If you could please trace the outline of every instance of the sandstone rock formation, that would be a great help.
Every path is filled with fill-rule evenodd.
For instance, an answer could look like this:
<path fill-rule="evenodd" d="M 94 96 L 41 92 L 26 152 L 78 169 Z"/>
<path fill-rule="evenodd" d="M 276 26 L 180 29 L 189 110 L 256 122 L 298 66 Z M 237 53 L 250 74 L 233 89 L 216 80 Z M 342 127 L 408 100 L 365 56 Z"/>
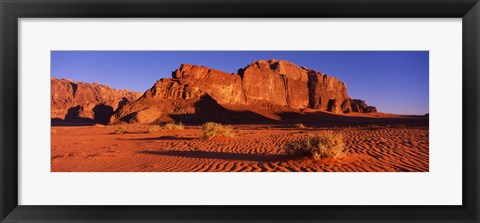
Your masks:
<path fill-rule="evenodd" d="M 218 120 L 227 122 L 233 119 L 251 118 L 268 117 L 275 118 L 274 112 L 289 112 L 294 110 L 308 108 L 337 113 L 359 112 L 358 113 L 376 112 L 376 108 L 368 105 L 362 100 L 352 99 L 348 96 L 345 84 L 337 79 L 320 72 L 296 65 L 288 61 L 271 59 L 255 61 L 244 68 L 238 70 L 238 74 L 230 74 L 202 66 L 183 64 L 172 73 L 172 78 L 163 78 L 157 81 L 152 88 L 146 91 L 143 96 L 136 101 L 128 104 L 115 112 L 111 119 L 113 123 L 121 121 L 144 123 L 170 121 L 174 120 L 179 121 L 211 121 Z"/>
<path fill-rule="evenodd" d="M 115 110 L 140 97 L 142 93 L 126 90 L 117 90 L 105 85 L 94 83 L 77 82 L 72 80 L 51 78 L 51 118 L 53 122 L 75 122 L 108 123 Z"/>

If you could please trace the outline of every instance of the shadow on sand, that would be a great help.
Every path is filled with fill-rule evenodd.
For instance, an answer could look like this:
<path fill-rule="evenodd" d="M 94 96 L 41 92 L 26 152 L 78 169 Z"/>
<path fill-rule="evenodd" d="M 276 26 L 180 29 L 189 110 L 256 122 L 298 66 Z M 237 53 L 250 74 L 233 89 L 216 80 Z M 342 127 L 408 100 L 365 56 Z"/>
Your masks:
<path fill-rule="evenodd" d="M 172 156 L 191 158 L 217 159 L 243 161 L 266 162 L 285 161 L 292 157 L 285 155 L 273 155 L 253 154 L 233 153 L 223 152 L 201 151 L 138 151 L 138 153 L 155 155 Z"/>
<path fill-rule="evenodd" d="M 296 112 L 279 112 L 275 113 L 280 119 L 278 120 L 267 117 L 255 112 L 246 110 L 244 111 L 234 111 L 220 105 L 217 101 L 207 94 L 195 103 L 195 114 L 172 114 L 169 116 L 177 122 L 196 125 L 208 122 L 216 122 L 224 124 L 249 124 L 286 125 L 298 123 L 308 124 L 309 126 L 320 127 L 343 127 L 355 125 L 363 126 L 368 125 L 413 125 L 428 126 L 428 117 L 420 116 L 377 117 L 353 116 L 344 115 L 321 111 L 305 113 L 300 111 Z M 264 110 L 269 108 L 260 108 Z"/>
<path fill-rule="evenodd" d="M 284 123 L 301 123 L 306 124 L 313 127 L 342 127 L 357 126 L 380 125 L 397 125 L 420 126 L 428 126 L 429 122 L 428 117 L 418 116 L 387 117 L 371 117 L 353 116 L 349 116 L 324 112 L 317 112 L 308 113 L 286 112 L 277 114 L 280 116 Z"/>
<path fill-rule="evenodd" d="M 174 136 L 161 136 L 159 137 L 153 137 L 141 138 L 137 138 L 123 139 L 126 140 L 192 140 L 197 138 L 180 137 Z"/>
<path fill-rule="evenodd" d="M 177 122 L 181 122 L 185 124 L 202 124 L 206 122 L 216 122 L 224 124 L 250 124 L 267 123 L 271 124 L 278 123 L 278 121 L 264 116 L 254 112 L 250 111 L 233 111 L 226 108 L 221 105 L 214 99 L 210 95 L 206 94 L 201 97 L 199 101 L 194 104 L 195 110 L 195 114 L 172 114 L 169 116 Z"/>

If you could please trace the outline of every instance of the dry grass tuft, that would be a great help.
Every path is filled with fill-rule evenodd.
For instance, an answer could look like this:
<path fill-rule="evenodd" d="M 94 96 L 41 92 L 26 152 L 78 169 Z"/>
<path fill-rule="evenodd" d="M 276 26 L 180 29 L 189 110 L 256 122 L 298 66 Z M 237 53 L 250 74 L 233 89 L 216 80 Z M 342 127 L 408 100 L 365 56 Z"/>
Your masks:
<path fill-rule="evenodd" d="M 301 128 L 302 129 L 307 127 L 305 125 L 301 123 L 298 123 L 293 125 L 295 128 Z"/>
<path fill-rule="evenodd" d="M 161 126 L 157 125 L 150 125 L 148 129 L 148 133 L 152 133 L 160 131 L 162 128 Z"/>
<path fill-rule="evenodd" d="M 209 122 L 206 123 L 202 125 L 202 130 L 203 134 L 201 138 L 205 139 L 209 139 L 213 138 L 217 136 L 234 137 L 235 135 L 233 128 L 230 126 L 225 126 L 219 123 Z"/>
<path fill-rule="evenodd" d="M 114 133 L 117 134 L 123 134 L 127 133 L 127 128 L 123 126 L 118 126 L 120 127 L 115 128 Z"/>
<path fill-rule="evenodd" d="M 318 160 L 322 158 L 340 158 L 345 156 L 346 152 L 343 148 L 343 133 L 335 133 L 331 131 L 327 131 L 316 135 L 309 135 L 304 139 L 300 139 L 291 141 L 286 143 L 285 151 L 287 154 L 299 156 L 312 156 L 314 160 Z"/>
<path fill-rule="evenodd" d="M 74 157 L 79 155 L 79 154 L 75 152 L 72 152 L 67 155 L 70 157 Z"/>
<path fill-rule="evenodd" d="M 171 123 L 166 123 L 162 128 L 162 129 L 167 130 L 182 130 L 184 129 L 184 125 L 180 122 L 178 123 L 173 122 Z"/>

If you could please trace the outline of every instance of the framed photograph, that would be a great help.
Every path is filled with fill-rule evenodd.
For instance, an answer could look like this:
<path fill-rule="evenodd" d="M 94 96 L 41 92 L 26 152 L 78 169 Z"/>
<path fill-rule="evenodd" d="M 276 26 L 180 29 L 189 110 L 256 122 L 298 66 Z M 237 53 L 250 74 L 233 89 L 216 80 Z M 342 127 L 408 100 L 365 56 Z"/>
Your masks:
<path fill-rule="evenodd" d="M 1 93 L 0 132 L 1 153 L 0 222 L 346 222 L 479 222 L 479 110 L 479 26 L 480 6 L 477 0 L 459 1 L 422 0 L 406 1 L 227 1 L 130 1 L 48 0 L 28 1 L 1 1 Z"/>

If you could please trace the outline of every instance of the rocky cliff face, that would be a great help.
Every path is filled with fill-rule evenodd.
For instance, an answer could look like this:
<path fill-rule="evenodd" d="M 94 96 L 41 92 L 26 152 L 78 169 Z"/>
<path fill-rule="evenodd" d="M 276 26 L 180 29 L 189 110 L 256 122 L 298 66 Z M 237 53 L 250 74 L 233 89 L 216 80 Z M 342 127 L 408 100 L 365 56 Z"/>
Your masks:
<path fill-rule="evenodd" d="M 376 112 L 376 108 L 368 105 L 362 100 L 352 99 L 348 96 L 345 84 L 337 79 L 320 72 L 296 65 L 287 61 L 273 59 L 256 61 L 239 70 L 237 74 L 230 74 L 202 66 L 184 64 L 172 73 L 172 78 L 161 79 L 138 100 L 118 110 L 112 117 L 111 122 L 125 121 L 146 123 L 157 121 L 169 121 L 178 119 L 182 117 L 193 117 L 194 114 L 212 112 L 217 118 L 223 114 L 218 112 L 220 108 L 231 110 L 241 111 L 245 114 L 254 111 L 269 109 L 277 112 L 308 108 L 337 113 L 360 112 L 358 113 Z M 230 118 L 224 117 L 225 121 Z M 225 113 L 226 116 L 233 116 Z"/>
<path fill-rule="evenodd" d="M 107 123 L 116 109 L 123 106 L 129 102 L 133 101 L 140 97 L 142 93 L 125 90 L 119 90 L 113 89 L 108 86 L 96 83 L 90 83 L 71 81 L 73 80 L 51 78 L 51 117 L 53 121 L 60 122 L 64 121 L 71 122 L 77 122 L 79 121 L 97 123 Z"/>

